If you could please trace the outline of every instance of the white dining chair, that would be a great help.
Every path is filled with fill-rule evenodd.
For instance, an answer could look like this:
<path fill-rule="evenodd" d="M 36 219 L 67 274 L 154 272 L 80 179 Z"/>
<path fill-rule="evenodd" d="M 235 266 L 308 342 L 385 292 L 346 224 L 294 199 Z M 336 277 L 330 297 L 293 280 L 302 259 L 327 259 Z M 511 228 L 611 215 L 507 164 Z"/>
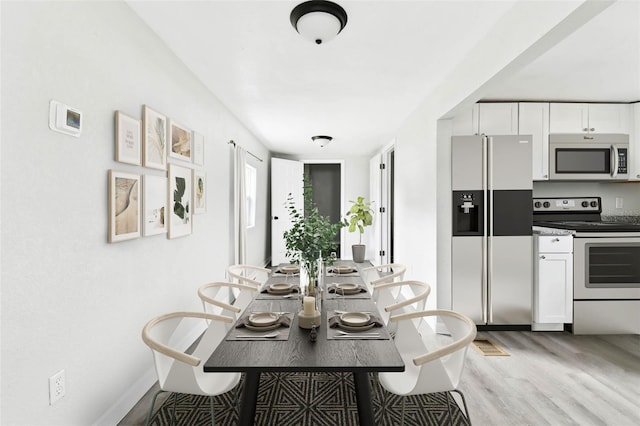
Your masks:
<path fill-rule="evenodd" d="M 379 383 L 386 391 L 402 396 L 440 392 L 446 392 L 449 418 L 453 424 L 450 407 L 450 400 L 458 404 L 450 392 L 455 392 L 460 395 L 464 409 L 464 414 L 469 421 L 469 414 L 464 396 L 458 387 L 464 366 L 467 349 L 476 336 L 476 324 L 466 316 L 457 312 L 448 310 L 429 310 L 391 316 L 390 321 L 398 323 L 394 342 L 405 363 L 405 371 L 400 373 L 379 373 Z M 434 317 L 443 323 L 450 337 L 443 334 L 436 334 L 428 322 L 427 317 Z M 402 421 L 404 421 L 404 412 L 405 398 L 402 398 Z M 417 327 L 414 319 L 422 319 Z"/>
<path fill-rule="evenodd" d="M 227 270 L 230 280 L 235 279 L 237 282 L 255 286 L 257 288 L 258 288 L 267 281 L 271 273 L 271 269 L 251 265 L 239 264 L 229 266 Z"/>
<path fill-rule="evenodd" d="M 257 290 L 256 286 L 238 283 L 224 282 L 211 282 L 203 285 L 199 287 L 197 293 L 202 303 L 204 312 L 231 317 L 235 320 L 240 317 L 246 308 L 251 302 L 256 294 Z M 232 326 L 230 323 L 227 328 Z"/>
<path fill-rule="evenodd" d="M 362 269 L 363 279 L 371 291 L 373 287 L 374 287 L 380 284 L 403 280 L 406 269 L 405 265 L 397 263 L 390 263 L 369 267 Z"/>
<path fill-rule="evenodd" d="M 175 420 L 175 410 L 177 393 L 209 396 L 212 424 L 215 425 L 214 407 L 213 396 L 220 395 L 235 388 L 240 380 L 241 373 L 204 373 L 202 364 L 202 360 L 208 358 L 225 336 L 227 331 L 224 325 L 234 321 L 229 317 L 199 312 L 174 312 L 159 316 L 149 321 L 142 330 L 142 340 L 152 351 L 160 390 L 154 395 L 146 423 L 148 425 L 152 415 L 157 396 L 163 392 L 174 392 L 174 410 L 172 416 L 172 425 Z M 184 340 L 184 336 L 200 328 L 204 331 L 191 353 L 185 353 L 176 341 Z"/>
<path fill-rule="evenodd" d="M 385 324 L 388 324 L 391 314 L 397 315 L 403 313 L 421 311 L 425 309 L 426 301 L 432 288 L 425 282 L 414 280 L 391 282 L 377 285 L 373 287 L 372 296 L 378 308 L 381 318 Z"/>

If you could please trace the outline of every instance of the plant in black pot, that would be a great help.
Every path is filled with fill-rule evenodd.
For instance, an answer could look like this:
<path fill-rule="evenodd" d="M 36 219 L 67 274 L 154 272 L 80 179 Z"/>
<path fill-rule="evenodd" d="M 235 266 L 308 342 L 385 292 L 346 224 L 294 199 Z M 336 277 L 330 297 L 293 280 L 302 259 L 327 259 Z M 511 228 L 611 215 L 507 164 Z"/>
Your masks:
<path fill-rule="evenodd" d="M 351 201 L 352 205 L 350 209 L 347 213 L 347 218 L 349 225 L 349 232 L 359 231 L 359 244 L 352 244 L 352 251 L 354 262 L 361 263 L 365 260 L 366 245 L 362 244 L 362 237 L 365 227 L 372 225 L 373 217 L 373 211 L 371 207 L 372 202 L 366 202 L 364 197 L 359 196 L 356 201 Z"/>

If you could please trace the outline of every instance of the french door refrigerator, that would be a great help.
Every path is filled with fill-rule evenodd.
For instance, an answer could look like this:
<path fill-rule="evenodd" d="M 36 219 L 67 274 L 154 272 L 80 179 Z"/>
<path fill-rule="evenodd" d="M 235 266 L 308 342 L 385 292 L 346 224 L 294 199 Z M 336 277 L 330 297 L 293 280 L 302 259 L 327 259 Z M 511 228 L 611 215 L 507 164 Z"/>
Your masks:
<path fill-rule="evenodd" d="M 479 325 L 531 325 L 532 314 L 532 136 L 486 136 L 452 136 L 452 193 L 453 197 L 452 238 L 452 309 L 468 316 Z"/>

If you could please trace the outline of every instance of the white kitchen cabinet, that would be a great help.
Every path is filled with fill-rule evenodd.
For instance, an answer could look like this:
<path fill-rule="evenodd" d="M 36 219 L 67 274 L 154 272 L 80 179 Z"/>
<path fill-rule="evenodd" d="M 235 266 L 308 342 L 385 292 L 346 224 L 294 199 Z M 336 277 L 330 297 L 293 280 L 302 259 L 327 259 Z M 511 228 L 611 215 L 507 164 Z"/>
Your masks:
<path fill-rule="evenodd" d="M 532 175 L 534 181 L 542 181 L 549 180 L 549 103 L 519 103 L 518 126 L 518 133 L 522 135 L 532 135 Z"/>
<path fill-rule="evenodd" d="M 479 103 L 479 133 L 489 135 L 518 135 L 518 103 Z"/>
<path fill-rule="evenodd" d="M 453 118 L 452 123 L 452 135 L 455 136 L 478 135 L 478 104 L 474 104 L 473 106 L 465 111 L 458 114 Z"/>
<path fill-rule="evenodd" d="M 629 159 L 629 181 L 640 181 L 640 101 L 631 105 L 633 116 L 633 131 L 630 136 Z"/>
<path fill-rule="evenodd" d="M 630 129 L 630 110 L 628 104 L 601 104 L 579 103 L 550 103 L 550 133 L 629 133 Z"/>
<path fill-rule="evenodd" d="M 564 329 L 564 324 L 573 323 L 573 237 L 569 235 L 557 236 L 536 235 L 534 239 L 536 248 L 534 252 L 537 258 L 534 264 L 534 302 L 532 331 L 560 331 Z"/>

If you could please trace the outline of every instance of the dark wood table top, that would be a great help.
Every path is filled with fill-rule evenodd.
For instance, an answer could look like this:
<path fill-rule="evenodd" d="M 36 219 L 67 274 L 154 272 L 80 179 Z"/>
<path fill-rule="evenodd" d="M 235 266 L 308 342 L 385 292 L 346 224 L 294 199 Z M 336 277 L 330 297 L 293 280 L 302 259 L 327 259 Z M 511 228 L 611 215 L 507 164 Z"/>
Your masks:
<path fill-rule="evenodd" d="M 310 330 L 299 328 L 297 314 L 302 308 L 300 299 L 256 299 L 247 307 L 247 311 L 295 312 L 288 340 L 284 341 L 255 340 L 247 341 L 233 341 L 223 340 L 204 364 L 204 372 L 299 371 L 318 372 L 322 371 L 343 372 L 355 372 L 380 371 L 399 372 L 404 371 L 404 364 L 392 340 L 374 340 L 354 339 L 328 340 L 326 311 L 331 310 L 369 312 L 378 312 L 373 299 L 351 299 L 347 298 L 329 299 L 324 296 L 322 307 L 322 322 L 315 342 L 311 342 L 309 336 Z M 325 277 L 325 285 L 335 281 L 332 277 Z M 349 277 L 349 281 L 361 281 L 362 277 Z M 280 276 L 277 281 L 282 281 Z"/>

